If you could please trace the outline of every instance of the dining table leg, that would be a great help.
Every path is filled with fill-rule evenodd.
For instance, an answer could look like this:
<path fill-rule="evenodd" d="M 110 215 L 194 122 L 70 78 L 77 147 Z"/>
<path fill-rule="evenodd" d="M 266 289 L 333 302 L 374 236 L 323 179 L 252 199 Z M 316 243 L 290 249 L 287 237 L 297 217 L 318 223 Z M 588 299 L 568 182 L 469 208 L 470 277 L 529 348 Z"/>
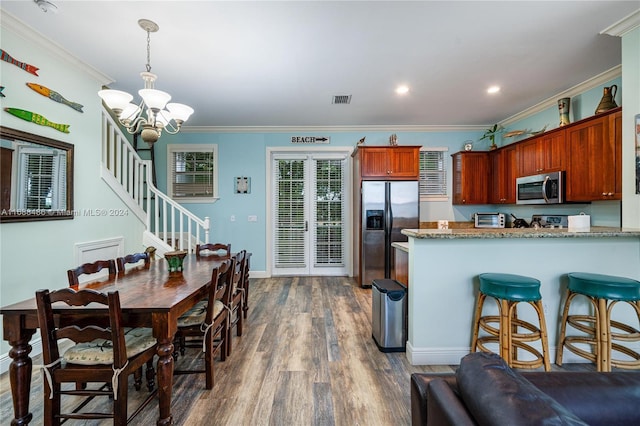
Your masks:
<path fill-rule="evenodd" d="M 173 337 L 177 328 L 177 324 L 171 331 L 166 318 L 162 321 L 154 317 L 154 333 L 158 341 L 157 352 L 158 357 L 157 366 L 158 396 L 159 398 L 159 418 L 157 422 L 157 426 L 168 426 L 173 424 L 173 418 L 170 410 L 172 395 L 174 360 L 172 355 L 174 350 L 173 341 Z"/>
<path fill-rule="evenodd" d="M 14 413 L 14 418 L 11 422 L 11 426 L 24 425 L 28 425 L 32 419 L 33 415 L 29 411 L 29 401 L 32 370 L 32 360 L 30 356 L 32 348 L 29 342 L 37 329 L 22 329 L 20 326 L 20 316 L 6 316 L 3 321 L 4 337 L 11 346 L 9 356 L 12 360 L 9 367 L 9 375 L 12 394 Z"/>

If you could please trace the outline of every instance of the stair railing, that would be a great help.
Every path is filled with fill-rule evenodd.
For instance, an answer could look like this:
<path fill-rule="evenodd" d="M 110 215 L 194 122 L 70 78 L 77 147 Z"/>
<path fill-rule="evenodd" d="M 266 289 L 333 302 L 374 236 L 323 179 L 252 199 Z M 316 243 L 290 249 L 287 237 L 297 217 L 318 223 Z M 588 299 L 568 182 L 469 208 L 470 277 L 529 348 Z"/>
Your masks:
<path fill-rule="evenodd" d="M 134 214 L 145 224 L 147 231 L 166 245 L 161 252 L 175 249 L 192 251 L 196 244 L 209 242 L 210 221 L 208 217 L 201 219 L 162 192 L 153 185 L 153 166 L 151 161 L 142 159 L 124 135 L 119 127 L 107 111 L 103 107 L 102 112 L 102 160 L 101 175 L 103 179 L 125 203 Z"/>

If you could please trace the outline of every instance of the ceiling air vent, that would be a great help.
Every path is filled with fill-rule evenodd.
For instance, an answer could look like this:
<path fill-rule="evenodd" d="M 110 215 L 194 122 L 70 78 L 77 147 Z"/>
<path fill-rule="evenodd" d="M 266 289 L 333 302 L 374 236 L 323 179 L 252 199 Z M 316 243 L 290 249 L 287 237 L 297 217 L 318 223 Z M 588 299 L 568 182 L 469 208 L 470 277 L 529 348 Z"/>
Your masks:
<path fill-rule="evenodd" d="M 351 98 L 352 95 L 334 95 L 333 98 L 332 103 L 335 104 L 350 104 Z"/>

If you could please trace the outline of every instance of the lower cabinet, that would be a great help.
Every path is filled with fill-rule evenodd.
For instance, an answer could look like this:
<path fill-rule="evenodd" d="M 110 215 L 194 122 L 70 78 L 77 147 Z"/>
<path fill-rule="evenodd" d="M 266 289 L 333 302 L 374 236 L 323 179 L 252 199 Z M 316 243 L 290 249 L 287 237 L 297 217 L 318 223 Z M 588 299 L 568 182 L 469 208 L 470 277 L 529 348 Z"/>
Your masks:
<path fill-rule="evenodd" d="M 409 284 L 408 279 L 408 253 L 406 250 L 396 247 L 394 249 L 395 255 L 394 253 L 395 258 L 394 267 L 391 278 L 406 286 Z"/>

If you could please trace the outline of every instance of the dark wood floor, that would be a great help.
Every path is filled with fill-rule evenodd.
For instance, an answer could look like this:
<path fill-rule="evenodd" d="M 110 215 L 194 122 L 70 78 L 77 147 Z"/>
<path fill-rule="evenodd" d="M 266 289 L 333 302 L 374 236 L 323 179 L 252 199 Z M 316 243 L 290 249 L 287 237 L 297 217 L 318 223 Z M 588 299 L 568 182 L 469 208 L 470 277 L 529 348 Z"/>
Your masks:
<path fill-rule="evenodd" d="M 293 277 L 295 278 L 251 279 L 249 316 L 243 337 L 234 337 L 233 353 L 226 361 L 216 363 L 214 390 L 204 390 L 204 377 L 200 375 L 175 376 L 174 381 L 172 411 L 175 425 L 315 425 L 319 426 L 342 425 L 410 425 L 410 374 L 414 372 L 453 372 L 456 366 L 411 366 L 404 353 L 381 353 L 371 338 L 371 289 L 360 289 L 352 279 L 341 277 Z M 42 424 L 42 376 L 34 370 L 30 407 L 34 416 L 33 425 Z M 2 424 L 13 416 L 8 378 L 5 373 L 0 379 L 0 416 Z M 152 403 L 132 421 L 137 425 L 154 425 L 158 415 L 157 404 Z M 190 349 L 186 356 L 179 358 L 178 365 L 193 362 L 193 356 L 199 356 L 197 349 Z M 138 392 L 130 388 L 130 407 L 145 394 L 145 390 Z M 112 422 L 68 422 L 67 424 L 108 424 Z M 41 362 L 37 357 L 33 364 Z"/>

